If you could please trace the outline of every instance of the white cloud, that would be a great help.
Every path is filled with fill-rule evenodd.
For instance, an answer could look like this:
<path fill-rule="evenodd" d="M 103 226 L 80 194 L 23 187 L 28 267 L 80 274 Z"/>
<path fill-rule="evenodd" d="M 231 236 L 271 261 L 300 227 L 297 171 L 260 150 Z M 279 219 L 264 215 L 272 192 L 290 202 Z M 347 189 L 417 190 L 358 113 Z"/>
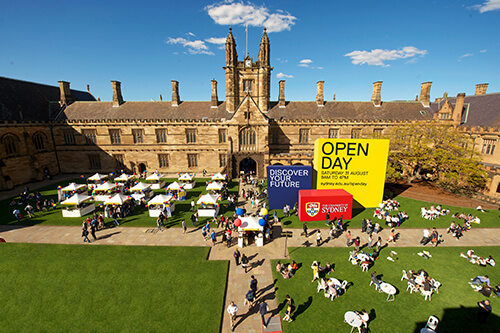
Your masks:
<path fill-rule="evenodd" d="M 214 44 L 221 45 L 225 44 L 226 40 L 226 37 L 212 37 L 204 40 L 206 41 L 206 42 Z"/>
<path fill-rule="evenodd" d="M 275 13 L 270 13 L 269 9 L 264 6 L 258 6 L 249 2 L 246 4 L 239 2 L 235 3 L 228 1 L 207 6 L 205 9 L 210 17 L 213 19 L 216 24 L 223 25 L 245 25 L 247 21 L 249 26 L 262 27 L 266 27 L 269 32 L 279 32 L 285 30 L 291 30 L 291 26 L 295 24 L 296 17 L 288 13 L 278 9 Z"/>
<path fill-rule="evenodd" d="M 293 75 L 289 75 L 279 72 L 281 73 L 279 73 L 275 76 L 280 79 L 285 78 L 294 78 L 294 76 Z"/>
<path fill-rule="evenodd" d="M 490 11 L 499 10 L 500 8 L 500 0 L 487 0 L 487 1 L 480 5 L 475 5 L 470 8 L 476 9 L 481 13 L 487 12 Z"/>
<path fill-rule="evenodd" d="M 419 50 L 418 48 L 411 46 L 406 46 L 401 49 L 397 50 L 390 50 L 376 49 L 369 51 L 361 51 L 357 50 L 344 55 L 352 59 L 352 63 L 356 65 L 361 65 L 365 64 L 386 67 L 391 66 L 384 63 L 386 61 L 401 59 L 406 58 L 411 58 L 417 56 L 423 56 L 427 54 L 427 50 Z"/>
<path fill-rule="evenodd" d="M 460 59 L 473 56 L 473 53 L 468 53 L 464 54 L 460 56 L 459 55 L 459 59 Z"/>
<path fill-rule="evenodd" d="M 317 67 L 317 69 L 321 70 L 325 68 L 322 67 Z"/>
<path fill-rule="evenodd" d="M 185 39 L 181 37 L 177 38 L 172 38 L 170 36 L 166 43 L 169 44 L 179 44 L 188 49 L 188 53 L 191 54 L 202 54 L 213 55 L 214 53 L 209 50 L 204 41 L 199 40 L 191 41 Z"/>
<path fill-rule="evenodd" d="M 480 53 L 484 53 L 488 51 L 486 49 L 485 48 L 484 50 L 480 50 Z"/>
<path fill-rule="evenodd" d="M 225 47 L 226 37 L 210 37 L 212 38 L 205 39 L 205 41 L 212 44 L 216 44 L 218 49 L 225 49 Z"/>
<path fill-rule="evenodd" d="M 195 36 L 195 34 L 191 32 L 186 33 L 191 36 Z"/>
<path fill-rule="evenodd" d="M 298 66 L 305 67 L 309 67 L 310 64 L 314 62 L 310 59 L 304 59 L 300 61 Z"/>

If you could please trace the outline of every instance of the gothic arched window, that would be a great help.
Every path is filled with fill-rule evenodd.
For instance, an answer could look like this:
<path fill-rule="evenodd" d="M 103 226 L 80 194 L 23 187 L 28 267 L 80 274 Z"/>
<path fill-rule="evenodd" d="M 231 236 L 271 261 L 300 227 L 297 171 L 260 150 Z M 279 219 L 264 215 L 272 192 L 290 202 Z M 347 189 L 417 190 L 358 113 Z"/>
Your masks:
<path fill-rule="evenodd" d="M 14 155 L 18 153 L 18 145 L 19 139 L 14 135 L 9 133 L 5 135 L 2 139 L 2 143 L 4 151 L 6 155 Z"/>
<path fill-rule="evenodd" d="M 33 135 L 32 139 L 35 146 L 35 148 L 37 151 L 41 151 L 45 150 L 45 144 L 46 138 L 44 134 L 40 132 L 38 132 Z"/>

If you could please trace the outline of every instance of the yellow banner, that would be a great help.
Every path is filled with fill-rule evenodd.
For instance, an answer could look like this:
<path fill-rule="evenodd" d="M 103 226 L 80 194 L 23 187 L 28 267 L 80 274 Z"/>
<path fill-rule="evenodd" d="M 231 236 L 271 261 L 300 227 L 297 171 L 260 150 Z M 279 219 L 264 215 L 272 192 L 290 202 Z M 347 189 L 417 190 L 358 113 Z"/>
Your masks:
<path fill-rule="evenodd" d="M 316 189 L 344 189 L 353 195 L 353 199 L 365 207 L 377 207 L 381 201 L 382 203 L 388 155 L 389 145 L 389 140 L 383 139 L 317 139 L 315 142 L 314 157 L 314 168 L 316 172 Z"/>

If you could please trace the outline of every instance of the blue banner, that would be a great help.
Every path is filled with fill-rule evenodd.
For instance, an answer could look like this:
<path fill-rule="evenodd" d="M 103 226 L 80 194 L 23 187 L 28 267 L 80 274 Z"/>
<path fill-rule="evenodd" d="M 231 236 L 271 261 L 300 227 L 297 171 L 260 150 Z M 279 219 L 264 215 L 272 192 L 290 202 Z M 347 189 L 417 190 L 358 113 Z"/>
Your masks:
<path fill-rule="evenodd" d="M 311 189 L 312 183 L 312 166 L 267 166 L 267 179 L 269 203 L 269 209 L 282 209 L 287 203 L 292 208 L 298 202 L 299 194 L 299 190 Z"/>

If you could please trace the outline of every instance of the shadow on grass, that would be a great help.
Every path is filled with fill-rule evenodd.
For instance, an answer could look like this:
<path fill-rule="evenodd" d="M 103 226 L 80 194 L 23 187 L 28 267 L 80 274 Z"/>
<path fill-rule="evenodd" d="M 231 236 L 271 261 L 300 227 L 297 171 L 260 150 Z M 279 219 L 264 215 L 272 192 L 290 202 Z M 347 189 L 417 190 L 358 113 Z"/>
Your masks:
<path fill-rule="evenodd" d="M 439 320 L 437 328 L 438 332 L 448 333 L 457 332 L 500 332 L 500 317 L 492 313 L 489 314 L 486 320 L 486 323 L 480 323 L 477 321 L 478 317 L 479 307 L 465 307 L 461 306 L 457 308 L 444 308 L 443 315 Z M 418 333 L 424 328 L 427 322 L 417 322 L 413 332 Z M 372 320 L 371 313 L 369 318 Z"/>
<path fill-rule="evenodd" d="M 307 301 L 304 303 L 299 305 L 294 313 L 293 312 L 292 319 L 294 320 L 308 309 L 312 303 L 313 298 L 311 297 L 313 296 L 309 296 Z"/>

